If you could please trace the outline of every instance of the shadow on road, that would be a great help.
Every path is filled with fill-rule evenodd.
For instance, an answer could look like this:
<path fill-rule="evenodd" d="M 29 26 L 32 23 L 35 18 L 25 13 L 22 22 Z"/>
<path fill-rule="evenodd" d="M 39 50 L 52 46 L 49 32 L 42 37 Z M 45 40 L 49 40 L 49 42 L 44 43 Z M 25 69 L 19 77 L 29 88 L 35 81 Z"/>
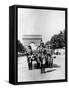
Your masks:
<path fill-rule="evenodd" d="M 46 73 L 51 72 L 57 70 L 55 69 L 51 70 L 49 70 L 44 73 Z"/>
<path fill-rule="evenodd" d="M 32 69 L 40 69 L 40 65 L 39 67 L 37 64 L 32 64 Z M 54 65 L 53 63 L 52 68 L 60 68 L 62 66 L 55 64 Z M 46 66 L 46 68 L 47 68 L 47 67 Z"/>
<path fill-rule="evenodd" d="M 52 68 L 60 68 L 62 66 L 55 64 L 53 64 Z"/>

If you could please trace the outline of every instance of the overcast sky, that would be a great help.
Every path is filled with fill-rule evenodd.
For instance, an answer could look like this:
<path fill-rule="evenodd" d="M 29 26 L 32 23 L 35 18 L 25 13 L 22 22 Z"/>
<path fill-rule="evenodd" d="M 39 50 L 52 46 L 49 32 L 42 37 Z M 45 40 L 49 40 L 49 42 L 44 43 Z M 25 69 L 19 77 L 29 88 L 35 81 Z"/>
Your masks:
<path fill-rule="evenodd" d="M 22 42 L 23 35 L 30 35 L 28 34 L 32 35 L 30 34 L 38 35 L 42 35 L 43 41 L 45 42 L 51 39 L 51 38 L 54 34 L 58 34 L 60 31 L 65 29 L 65 11 L 51 10 L 32 9 L 19 8 L 18 11 L 18 41 L 19 39 L 22 43 L 23 41 Z"/>

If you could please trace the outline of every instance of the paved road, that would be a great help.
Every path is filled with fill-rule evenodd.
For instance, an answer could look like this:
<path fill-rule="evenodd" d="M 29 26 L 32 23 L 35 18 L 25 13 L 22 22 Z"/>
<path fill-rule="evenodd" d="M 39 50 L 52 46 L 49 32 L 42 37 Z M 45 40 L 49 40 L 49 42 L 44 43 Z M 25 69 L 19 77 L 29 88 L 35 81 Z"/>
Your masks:
<path fill-rule="evenodd" d="M 60 55 L 56 56 L 56 60 L 55 58 L 54 61 L 53 68 L 47 68 L 45 69 L 46 73 L 42 74 L 41 73 L 40 69 L 38 69 L 28 70 L 28 65 L 26 56 L 22 57 L 18 57 L 18 82 L 22 82 L 25 81 L 23 82 L 28 81 L 35 81 L 48 80 L 52 80 L 65 79 L 65 55 Z"/>

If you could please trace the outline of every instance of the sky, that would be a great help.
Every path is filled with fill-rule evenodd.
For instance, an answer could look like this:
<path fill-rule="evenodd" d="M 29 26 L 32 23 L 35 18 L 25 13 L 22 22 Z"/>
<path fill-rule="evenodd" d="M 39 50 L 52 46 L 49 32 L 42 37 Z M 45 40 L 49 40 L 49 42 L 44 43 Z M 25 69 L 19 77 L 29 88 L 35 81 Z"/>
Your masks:
<path fill-rule="evenodd" d="M 65 11 L 54 10 L 50 10 L 36 9 L 32 9 L 22 8 L 18 8 L 18 41 L 19 39 L 22 43 L 23 42 L 22 37 L 23 39 L 23 35 L 33 35 L 31 34 L 36 35 L 42 35 L 42 38 L 44 42 L 45 42 L 49 41 L 54 34 L 58 34 L 59 32 L 64 30 L 65 28 Z"/>

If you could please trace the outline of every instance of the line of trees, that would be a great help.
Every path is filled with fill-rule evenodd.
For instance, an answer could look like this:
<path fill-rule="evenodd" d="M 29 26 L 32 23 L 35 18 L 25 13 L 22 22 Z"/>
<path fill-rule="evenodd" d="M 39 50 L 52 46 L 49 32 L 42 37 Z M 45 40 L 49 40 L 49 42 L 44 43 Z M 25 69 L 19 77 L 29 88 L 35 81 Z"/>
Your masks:
<path fill-rule="evenodd" d="M 60 33 L 52 36 L 52 37 L 49 42 L 48 40 L 45 44 L 46 45 L 50 44 L 52 49 L 56 49 L 65 47 L 65 29 L 64 31 L 60 31 Z"/>
<path fill-rule="evenodd" d="M 47 41 L 45 44 L 45 46 L 50 44 L 52 49 L 56 49 L 65 47 L 65 29 L 64 31 L 60 31 L 60 33 L 58 34 L 53 35 L 51 39 L 49 40 L 51 41 Z M 19 40 L 18 41 L 18 52 L 24 53 L 26 50 L 25 48 Z"/>

